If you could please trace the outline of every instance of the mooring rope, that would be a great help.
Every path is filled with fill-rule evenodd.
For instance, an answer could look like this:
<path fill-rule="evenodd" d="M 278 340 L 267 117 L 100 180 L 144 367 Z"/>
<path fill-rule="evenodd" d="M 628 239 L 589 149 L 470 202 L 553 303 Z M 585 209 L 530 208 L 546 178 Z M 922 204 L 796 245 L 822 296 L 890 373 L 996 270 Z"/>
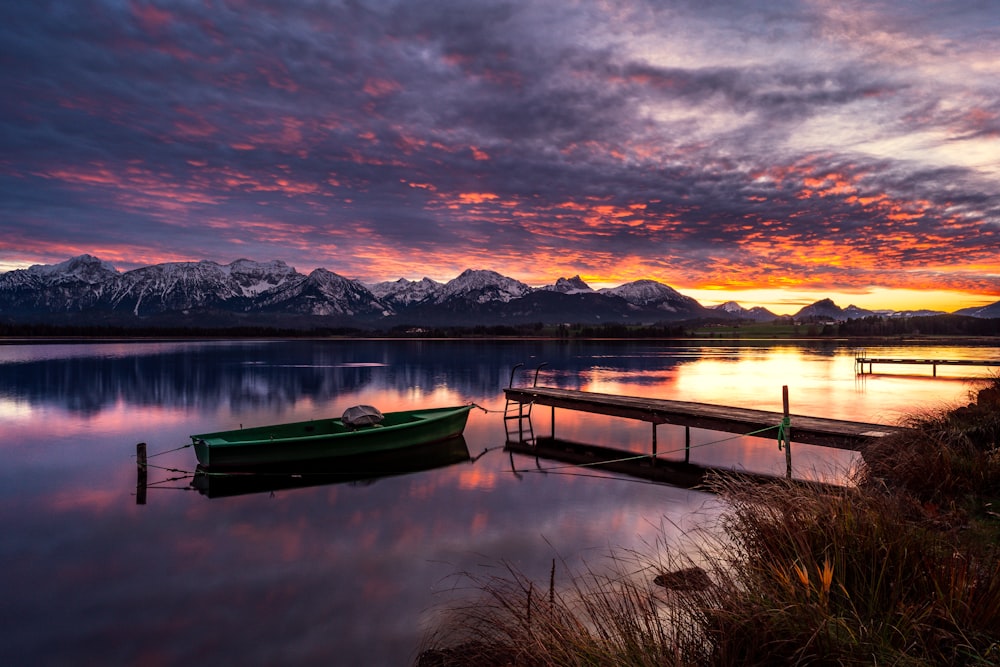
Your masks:
<path fill-rule="evenodd" d="M 189 443 L 184 445 L 171 449 L 147 455 L 146 459 L 152 458 L 191 447 L 194 443 Z"/>
<path fill-rule="evenodd" d="M 489 414 L 498 414 L 500 413 L 505 414 L 509 413 L 507 409 L 489 409 L 476 403 L 470 403 L 475 407 L 480 409 Z M 514 402 L 517 404 L 522 406 L 526 405 L 530 407 L 530 406 L 534 404 L 534 400 L 530 402 Z"/>
<path fill-rule="evenodd" d="M 182 488 L 186 490 L 190 490 L 194 487 L 165 487 L 161 485 L 171 482 L 187 479 L 193 476 L 192 474 L 185 475 L 174 477 L 147 483 L 145 486 L 155 488 Z"/>
<path fill-rule="evenodd" d="M 182 469 L 175 468 L 155 465 L 156 464 L 147 464 L 146 467 L 148 468 L 160 470 L 167 472 L 175 473 L 179 473 L 190 476 L 195 474 L 195 472 Z"/>

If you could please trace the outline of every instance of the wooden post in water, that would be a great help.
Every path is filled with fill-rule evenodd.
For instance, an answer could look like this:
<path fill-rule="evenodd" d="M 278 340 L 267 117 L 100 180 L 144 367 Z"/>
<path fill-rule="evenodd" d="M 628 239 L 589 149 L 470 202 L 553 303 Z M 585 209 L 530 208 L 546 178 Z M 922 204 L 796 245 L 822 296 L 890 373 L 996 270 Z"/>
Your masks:
<path fill-rule="evenodd" d="M 783 414 L 785 426 L 783 430 L 783 434 L 786 463 L 786 477 L 790 479 L 792 476 L 792 468 L 790 442 L 790 417 L 789 402 L 788 387 L 786 384 L 783 388 Z"/>
<path fill-rule="evenodd" d="M 657 425 L 655 421 L 651 422 L 652 426 L 652 460 L 654 464 L 656 459 L 657 453 Z"/>
<path fill-rule="evenodd" d="M 555 406 L 551 406 L 551 437 L 554 441 L 555 437 Z"/>
<path fill-rule="evenodd" d="M 685 425 L 685 464 L 688 464 L 690 461 L 690 444 L 691 440 L 690 435 L 690 427 Z"/>
<path fill-rule="evenodd" d="M 147 481 L 147 446 L 145 442 L 136 444 L 137 471 L 136 505 L 146 505 Z"/>

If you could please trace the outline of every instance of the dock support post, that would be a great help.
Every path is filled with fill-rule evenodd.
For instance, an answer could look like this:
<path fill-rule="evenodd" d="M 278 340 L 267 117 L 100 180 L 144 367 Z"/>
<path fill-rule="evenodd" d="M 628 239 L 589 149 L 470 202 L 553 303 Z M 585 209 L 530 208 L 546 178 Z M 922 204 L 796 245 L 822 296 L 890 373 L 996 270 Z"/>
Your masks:
<path fill-rule="evenodd" d="M 147 446 L 145 442 L 136 444 L 137 470 L 136 505 L 145 505 L 147 492 Z"/>
<path fill-rule="evenodd" d="M 651 422 L 652 428 L 652 457 L 654 461 L 657 455 L 657 425 L 655 421 Z"/>
<path fill-rule="evenodd" d="M 787 384 L 783 388 L 783 414 L 785 426 L 783 434 L 786 463 L 786 477 L 790 479 L 792 476 L 792 467 L 790 441 L 790 426 L 787 426 L 790 422 L 789 397 Z"/>
<path fill-rule="evenodd" d="M 688 464 L 690 461 L 690 427 L 685 425 L 685 464 Z"/>

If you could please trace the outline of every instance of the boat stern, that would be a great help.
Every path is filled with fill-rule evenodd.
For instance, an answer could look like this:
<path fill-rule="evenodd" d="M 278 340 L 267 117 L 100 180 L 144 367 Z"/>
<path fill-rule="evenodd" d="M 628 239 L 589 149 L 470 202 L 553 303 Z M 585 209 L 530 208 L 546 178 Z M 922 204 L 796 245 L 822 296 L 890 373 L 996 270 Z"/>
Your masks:
<path fill-rule="evenodd" d="M 191 436 L 193 446 L 197 460 L 200 464 L 206 467 L 210 465 L 210 449 L 209 447 L 203 438 L 196 436 Z"/>

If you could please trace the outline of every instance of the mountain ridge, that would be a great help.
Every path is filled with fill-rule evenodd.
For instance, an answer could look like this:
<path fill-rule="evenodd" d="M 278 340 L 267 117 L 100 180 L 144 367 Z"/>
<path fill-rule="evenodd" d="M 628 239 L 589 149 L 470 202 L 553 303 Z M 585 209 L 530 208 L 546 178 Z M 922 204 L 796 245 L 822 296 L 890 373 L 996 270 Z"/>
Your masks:
<path fill-rule="evenodd" d="M 761 307 L 747 309 L 732 301 L 711 308 L 659 281 L 643 279 L 595 291 L 578 275 L 536 288 L 488 269 L 468 269 L 445 284 L 428 278 L 366 284 L 318 267 L 306 276 L 279 259 L 264 263 L 242 258 L 225 265 L 208 260 L 154 264 L 122 272 L 94 255 L 84 254 L 53 265 L 37 265 L 0 274 L 0 318 L 40 321 L 52 316 L 80 315 L 117 322 L 153 317 L 170 318 L 196 323 L 229 321 L 234 316 L 323 320 L 327 324 L 372 327 L 548 323 L 641 324 L 702 319 L 772 321 L 780 317 Z M 937 311 L 872 311 L 850 305 L 843 309 L 828 298 L 803 307 L 791 318 L 802 321 L 850 320 L 874 316 L 923 316 Z M 978 318 L 1000 317 L 1000 303 L 956 312 Z"/>

